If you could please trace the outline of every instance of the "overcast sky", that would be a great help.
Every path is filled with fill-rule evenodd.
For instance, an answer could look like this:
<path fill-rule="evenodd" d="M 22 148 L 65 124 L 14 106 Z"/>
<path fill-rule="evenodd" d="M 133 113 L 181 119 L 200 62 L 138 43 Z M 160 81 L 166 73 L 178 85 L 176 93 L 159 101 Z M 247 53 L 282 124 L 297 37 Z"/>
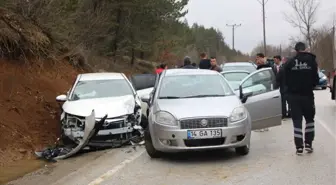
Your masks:
<path fill-rule="evenodd" d="M 190 0 L 187 7 L 189 12 L 186 17 L 190 25 L 196 22 L 205 26 L 206 27 L 214 27 L 220 29 L 223 33 L 226 42 L 231 46 L 232 44 L 232 31 L 231 27 L 227 27 L 226 24 L 242 24 L 242 26 L 236 29 L 235 36 L 235 48 L 240 50 L 246 53 L 250 53 L 255 46 L 263 40 L 262 23 L 262 7 L 258 0 Z M 298 35 L 298 31 L 286 22 L 284 18 L 283 12 L 292 12 L 292 10 L 284 0 L 269 0 L 266 6 L 266 38 L 267 44 L 279 45 L 282 44 L 287 44 L 290 36 Z M 317 18 L 318 24 L 317 26 L 329 23 L 331 24 L 333 15 L 336 10 L 336 0 L 320 0 L 320 5 Z"/>

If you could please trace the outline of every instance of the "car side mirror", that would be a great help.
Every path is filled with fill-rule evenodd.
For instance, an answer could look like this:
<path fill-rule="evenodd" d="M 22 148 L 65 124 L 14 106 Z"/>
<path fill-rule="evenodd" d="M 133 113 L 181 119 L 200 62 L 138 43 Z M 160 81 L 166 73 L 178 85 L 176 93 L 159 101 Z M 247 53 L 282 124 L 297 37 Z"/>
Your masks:
<path fill-rule="evenodd" d="M 65 95 L 60 95 L 56 97 L 56 101 L 59 102 L 65 102 L 67 100 L 67 96 Z"/>
<path fill-rule="evenodd" d="M 253 92 L 243 93 L 243 91 L 242 86 L 239 86 L 239 96 L 242 103 L 245 103 L 249 97 L 253 95 Z"/>

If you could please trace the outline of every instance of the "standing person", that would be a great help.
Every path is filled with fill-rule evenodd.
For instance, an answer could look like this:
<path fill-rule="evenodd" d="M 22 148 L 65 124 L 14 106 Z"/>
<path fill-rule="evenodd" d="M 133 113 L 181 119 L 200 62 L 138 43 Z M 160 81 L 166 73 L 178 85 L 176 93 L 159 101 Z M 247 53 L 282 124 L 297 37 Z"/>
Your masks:
<path fill-rule="evenodd" d="M 274 63 L 273 68 L 272 68 L 275 75 L 277 75 L 279 73 L 281 65 L 281 56 L 279 55 L 277 55 L 273 57 L 274 61 Z"/>
<path fill-rule="evenodd" d="M 286 100 L 285 104 L 287 105 L 286 107 L 287 113 L 285 117 L 287 118 L 291 118 L 291 107 L 288 97 L 288 92 L 287 88 L 288 89 L 286 85 L 285 84 L 285 79 L 284 72 L 283 68 L 286 63 L 290 58 L 291 57 L 283 57 L 282 63 L 280 67 L 280 72 L 281 74 L 279 76 L 277 81 L 281 84 L 280 88 L 282 88 L 282 93 L 283 91 Z"/>
<path fill-rule="evenodd" d="M 222 68 L 217 65 L 216 57 L 211 57 L 211 68 L 210 69 L 218 72 L 222 72 Z"/>
<path fill-rule="evenodd" d="M 184 64 L 182 68 L 185 69 L 197 69 L 197 68 L 193 66 L 191 61 L 190 57 L 186 56 L 184 59 Z"/>
<path fill-rule="evenodd" d="M 168 65 L 164 63 L 160 65 L 160 68 L 164 69 L 162 70 L 168 69 Z"/>
<path fill-rule="evenodd" d="M 265 55 L 262 53 L 258 53 L 256 56 L 257 71 L 258 70 L 263 68 L 267 68 L 272 66 L 271 65 L 267 63 L 267 61 Z"/>
<path fill-rule="evenodd" d="M 285 84 L 285 80 L 283 66 L 281 63 L 281 58 L 278 54 L 277 56 L 274 56 L 275 66 L 274 64 L 273 70 L 276 75 L 276 80 L 278 88 L 279 86 L 281 97 L 282 115 L 282 119 L 284 119 L 289 115 L 287 109 L 287 100 L 288 102 L 287 88 Z"/>
<path fill-rule="evenodd" d="M 207 58 L 207 54 L 205 53 L 201 53 L 200 56 L 201 59 L 199 65 L 199 69 L 209 69 L 211 68 L 211 64 L 210 59 Z"/>
<path fill-rule="evenodd" d="M 167 64 L 162 64 L 156 67 L 158 68 L 155 70 L 156 74 L 159 74 L 164 70 L 168 68 Z"/>
<path fill-rule="evenodd" d="M 160 65 L 157 65 L 155 71 L 156 74 L 158 74 L 162 72 L 162 69 Z"/>
<path fill-rule="evenodd" d="M 315 109 L 314 95 L 313 88 L 317 85 L 319 80 L 318 71 L 318 66 L 316 60 L 316 55 L 306 52 L 306 46 L 303 42 L 298 42 L 295 46 L 296 56 L 287 61 L 284 67 L 285 83 L 287 87 L 291 109 L 291 114 L 294 126 L 294 138 L 296 149 L 296 155 L 302 155 L 304 147 L 308 153 L 313 152 L 312 142 L 313 142 L 315 135 L 314 125 Z M 304 117 L 306 121 L 305 134 L 304 139 L 303 136 L 302 121 L 303 121 L 302 117 Z"/>

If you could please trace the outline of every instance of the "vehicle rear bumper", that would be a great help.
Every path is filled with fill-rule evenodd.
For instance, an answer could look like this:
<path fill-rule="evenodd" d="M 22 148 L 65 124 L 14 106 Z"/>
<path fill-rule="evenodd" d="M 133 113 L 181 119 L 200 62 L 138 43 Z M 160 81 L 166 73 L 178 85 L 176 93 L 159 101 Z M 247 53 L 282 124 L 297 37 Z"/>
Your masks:
<path fill-rule="evenodd" d="M 166 152 L 196 151 L 201 150 L 208 150 L 238 147 L 248 145 L 250 144 L 251 130 L 251 125 L 248 120 L 250 119 L 246 119 L 243 121 L 227 127 L 212 128 L 198 129 L 182 129 L 169 127 L 157 124 L 152 125 L 152 129 L 151 133 L 152 141 L 154 148 L 159 151 Z M 200 139 L 187 139 L 187 130 L 212 130 L 214 129 L 221 129 L 222 133 L 222 138 Z M 170 142 L 167 145 L 167 140 Z"/>

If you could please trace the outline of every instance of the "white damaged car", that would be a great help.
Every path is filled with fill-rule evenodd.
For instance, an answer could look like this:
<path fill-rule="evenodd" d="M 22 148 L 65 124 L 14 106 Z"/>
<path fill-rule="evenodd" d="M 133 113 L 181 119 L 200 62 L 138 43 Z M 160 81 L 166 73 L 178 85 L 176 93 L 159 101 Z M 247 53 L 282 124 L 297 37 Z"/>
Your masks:
<path fill-rule="evenodd" d="M 134 130 L 141 125 L 141 120 L 144 119 L 145 112 L 147 108 L 145 103 L 141 102 L 140 96 L 148 94 L 153 90 L 153 87 L 146 87 L 138 88 L 138 91 L 135 90 L 132 84 L 123 73 L 88 73 L 84 74 L 79 74 L 72 87 L 67 93 L 67 95 L 60 95 L 55 98 L 59 102 L 63 102 L 62 109 L 61 120 L 62 137 L 63 143 L 74 143 L 78 144 L 83 138 L 85 134 L 85 127 L 91 127 L 103 118 L 106 118 L 104 122 L 97 133 L 88 140 L 87 145 L 93 147 L 113 146 L 115 142 L 127 141 L 131 137 Z M 92 114 L 93 109 L 95 114 L 95 122 L 89 123 L 85 121 L 86 117 Z M 146 74 L 146 80 L 152 80 L 154 86 L 156 75 Z M 136 80 L 137 76 L 132 78 Z"/>

